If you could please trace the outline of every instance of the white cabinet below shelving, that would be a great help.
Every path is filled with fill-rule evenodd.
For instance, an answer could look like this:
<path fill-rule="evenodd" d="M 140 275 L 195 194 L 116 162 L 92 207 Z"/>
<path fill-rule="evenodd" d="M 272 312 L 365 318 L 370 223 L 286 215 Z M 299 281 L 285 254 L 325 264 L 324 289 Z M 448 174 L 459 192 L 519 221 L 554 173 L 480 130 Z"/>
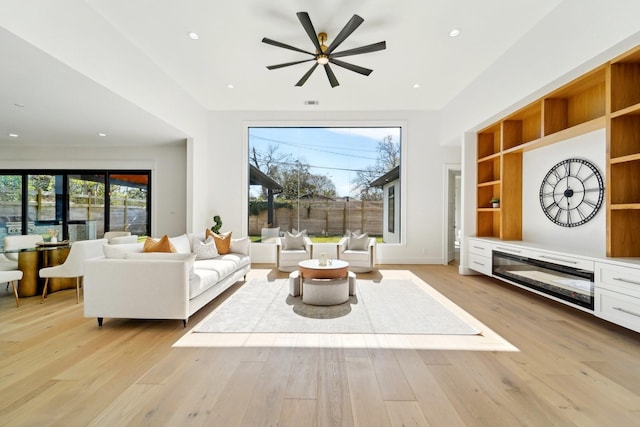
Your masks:
<path fill-rule="evenodd" d="M 640 268 L 635 268 L 597 262 L 596 267 L 595 306 L 594 315 L 640 333 Z"/>

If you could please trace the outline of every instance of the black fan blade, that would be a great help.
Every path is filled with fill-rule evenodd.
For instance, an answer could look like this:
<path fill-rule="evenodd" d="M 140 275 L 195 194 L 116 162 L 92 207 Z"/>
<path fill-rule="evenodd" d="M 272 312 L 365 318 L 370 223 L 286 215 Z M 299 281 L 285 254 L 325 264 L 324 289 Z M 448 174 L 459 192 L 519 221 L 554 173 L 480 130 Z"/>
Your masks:
<path fill-rule="evenodd" d="M 317 61 L 307 72 L 296 84 L 295 86 L 302 86 L 307 80 L 316 68 L 318 65 Z"/>
<path fill-rule="evenodd" d="M 315 47 L 317 52 L 321 52 L 321 47 L 318 38 L 318 36 L 307 12 L 297 12 L 297 16 L 299 20 Z"/>
<path fill-rule="evenodd" d="M 262 41 L 264 43 L 283 48 L 303 53 L 314 56 L 315 58 L 315 54 L 295 47 L 290 45 L 285 44 L 268 38 L 263 38 Z"/>
<path fill-rule="evenodd" d="M 302 63 L 312 61 L 316 59 L 312 58 L 310 59 L 280 64 L 268 66 L 266 68 L 270 70 L 277 69 Z"/>
<path fill-rule="evenodd" d="M 354 15 L 345 26 L 335 38 L 331 44 L 327 49 L 325 53 L 328 55 L 332 52 L 352 33 L 365 21 L 359 15 Z"/>
<path fill-rule="evenodd" d="M 331 57 L 330 62 L 334 64 L 357 73 L 368 76 L 373 70 L 362 67 L 348 63 L 338 60 L 332 58 Z"/>
<path fill-rule="evenodd" d="M 339 52 L 334 53 L 331 55 L 333 58 L 340 57 L 355 55 L 367 53 L 374 52 L 386 49 L 386 41 L 380 42 L 368 45 Z"/>
<path fill-rule="evenodd" d="M 324 66 L 326 74 L 332 87 L 333 88 L 339 85 L 339 83 L 329 65 L 330 64 L 325 64 Z"/>

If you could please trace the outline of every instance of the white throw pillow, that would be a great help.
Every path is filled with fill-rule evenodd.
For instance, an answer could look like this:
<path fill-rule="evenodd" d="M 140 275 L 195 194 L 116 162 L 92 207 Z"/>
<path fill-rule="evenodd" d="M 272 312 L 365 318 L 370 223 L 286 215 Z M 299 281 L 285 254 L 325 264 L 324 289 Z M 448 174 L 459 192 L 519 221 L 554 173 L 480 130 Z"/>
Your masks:
<path fill-rule="evenodd" d="M 287 232 L 282 240 L 284 250 L 304 250 L 304 237 L 302 233 L 294 234 Z"/>
<path fill-rule="evenodd" d="M 230 251 L 233 253 L 249 255 L 250 250 L 251 240 L 247 237 L 242 237 L 244 238 L 232 239 L 230 245 Z"/>
<path fill-rule="evenodd" d="M 350 250 L 358 250 L 362 251 L 367 250 L 368 242 L 368 233 L 364 233 L 360 235 L 352 233 L 348 240 L 347 249 Z"/>
<path fill-rule="evenodd" d="M 169 240 L 176 250 L 177 253 L 192 253 L 191 247 L 191 243 L 188 236 L 184 234 L 176 237 L 170 237 Z"/>
<path fill-rule="evenodd" d="M 213 238 L 209 236 L 204 243 L 197 238 L 193 240 L 193 252 L 198 260 L 208 259 L 212 259 L 219 256 L 215 242 Z"/>

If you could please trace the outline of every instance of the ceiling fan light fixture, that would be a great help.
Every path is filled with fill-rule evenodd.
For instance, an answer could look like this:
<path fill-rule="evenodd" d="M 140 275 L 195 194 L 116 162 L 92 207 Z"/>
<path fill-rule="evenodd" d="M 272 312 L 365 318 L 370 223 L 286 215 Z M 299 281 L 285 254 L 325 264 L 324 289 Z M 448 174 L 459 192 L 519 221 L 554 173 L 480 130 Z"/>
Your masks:
<path fill-rule="evenodd" d="M 321 54 L 317 56 L 317 63 L 321 65 L 325 65 L 329 63 L 329 58 L 328 56 L 324 54 Z"/>

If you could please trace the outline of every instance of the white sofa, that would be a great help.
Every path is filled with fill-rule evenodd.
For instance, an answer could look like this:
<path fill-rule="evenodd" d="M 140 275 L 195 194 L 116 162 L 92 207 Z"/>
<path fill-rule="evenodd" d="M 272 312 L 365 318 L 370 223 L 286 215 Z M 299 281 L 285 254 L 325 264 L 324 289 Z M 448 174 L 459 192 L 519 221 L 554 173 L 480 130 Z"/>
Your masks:
<path fill-rule="evenodd" d="M 217 256 L 211 259 L 195 259 L 196 255 L 191 253 L 193 238 L 204 242 L 204 233 L 200 235 L 183 235 L 170 239 L 178 253 L 142 253 L 144 242 L 114 245 L 105 245 L 105 257 L 91 259 L 85 262 L 84 285 L 84 317 L 97 317 L 99 327 L 105 318 L 170 319 L 181 319 L 186 327 L 189 317 L 236 282 L 245 279 L 251 267 L 250 254 L 250 242 L 248 238 L 231 239 L 231 253 Z"/>

